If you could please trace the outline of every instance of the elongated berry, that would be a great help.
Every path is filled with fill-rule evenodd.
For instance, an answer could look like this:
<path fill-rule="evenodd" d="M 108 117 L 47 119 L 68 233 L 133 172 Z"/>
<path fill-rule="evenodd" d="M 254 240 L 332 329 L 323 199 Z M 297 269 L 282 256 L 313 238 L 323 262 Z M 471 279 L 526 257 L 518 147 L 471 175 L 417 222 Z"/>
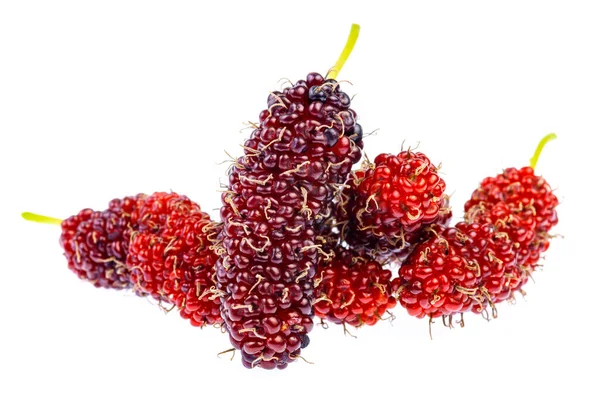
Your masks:
<path fill-rule="evenodd" d="M 329 258 L 317 236 L 320 226 L 331 214 L 334 192 L 346 179 L 352 165 L 361 158 L 362 129 L 356 122 L 356 114 L 350 107 L 350 97 L 340 89 L 340 85 L 336 80 L 323 78 L 319 73 L 309 73 L 306 78 L 281 91 L 272 92 L 267 98 L 267 108 L 260 113 L 258 125 L 244 145 L 244 155 L 237 159 L 230 171 L 228 191 L 222 195 L 221 218 L 224 226 L 220 237 L 223 253 L 217 264 L 217 289 L 223 292 L 221 311 L 233 347 L 242 351 L 242 364 L 247 367 L 284 368 L 299 357 L 301 349 L 309 344 L 308 336 L 313 326 L 314 277 L 317 264 L 324 258 Z M 358 26 L 354 26 L 345 50 L 352 47 L 358 33 Z M 338 73 L 343 61 L 335 68 Z"/>
<path fill-rule="evenodd" d="M 271 94 L 268 102 L 269 108 L 261 113 L 260 126 L 245 143 L 245 155 L 237 160 L 230 174 L 229 191 L 223 195 L 222 210 L 224 256 L 217 265 L 218 289 L 223 291 L 222 312 L 233 345 L 242 351 L 244 365 L 250 367 L 283 368 L 300 354 L 301 347 L 308 342 L 307 335 L 312 328 L 314 289 L 313 282 L 316 266 L 326 254 L 318 242 L 316 230 L 331 213 L 331 204 L 336 184 L 344 183 L 353 163 L 359 160 L 362 141 L 354 142 L 350 137 L 357 128 L 355 112 L 350 109 L 349 96 L 341 91 L 338 83 L 314 73 L 282 92 Z"/>

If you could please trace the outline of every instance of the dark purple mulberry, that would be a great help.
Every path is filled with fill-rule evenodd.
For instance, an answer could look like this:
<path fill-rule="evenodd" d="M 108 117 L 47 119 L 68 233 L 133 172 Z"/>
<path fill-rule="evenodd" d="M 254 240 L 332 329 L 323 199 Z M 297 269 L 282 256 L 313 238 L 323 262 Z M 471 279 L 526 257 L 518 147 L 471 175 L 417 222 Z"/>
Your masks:
<path fill-rule="evenodd" d="M 321 224 L 331 215 L 334 195 L 346 178 L 353 164 L 361 158 L 362 130 L 356 122 L 356 113 L 350 108 L 350 99 L 335 80 L 326 80 L 318 73 L 312 73 L 291 87 L 270 94 L 266 109 L 260 113 L 260 124 L 244 144 L 244 155 L 237 159 L 229 173 L 229 190 L 222 195 L 223 206 L 221 210 L 223 229 L 221 236 L 222 255 L 217 264 L 217 288 L 223 292 L 221 312 L 234 347 L 241 350 L 245 367 L 284 368 L 299 356 L 301 348 L 308 344 L 308 334 L 313 326 L 314 277 L 317 264 L 329 255 L 322 248 L 317 233 Z"/>

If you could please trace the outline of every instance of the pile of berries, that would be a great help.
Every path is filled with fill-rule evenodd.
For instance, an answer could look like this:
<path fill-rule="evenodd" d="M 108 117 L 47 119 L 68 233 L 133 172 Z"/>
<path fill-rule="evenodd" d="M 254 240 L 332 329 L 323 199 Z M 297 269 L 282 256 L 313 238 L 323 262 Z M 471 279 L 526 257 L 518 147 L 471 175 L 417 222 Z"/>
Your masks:
<path fill-rule="evenodd" d="M 218 298 L 214 283 L 215 265 L 218 257 L 214 250 L 212 241 L 217 234 L 218 225 L 200 207 L 185 196 L 174 193 L 157 192 L 151 195 L 140 194 L 110 201 L 108 208 L 101 212 L 85 209 L 61 222 L 62 232 L 60 239 L 70 269 L 82 279 L 89 281 L 97 287 L 120 289 L 132 289 L 138 296 L 149 296 L 159 301 L 162 305 L 177 307 L 183 317 L 189 319 L 193 326 L 221 323 Z"/>
<path fill-rule="evenodd" d="M 505 169 L 500 175 L 484 178 L 465 205 L 463 220 L 451 226 L 450 199 L 438 168 L 425 154 L 410 149 L 394 154 L 382 154 L 354 169 L 363 152 L 363 132 L 349 98 L 331 72 L 327 77 L 312 72 L 289 87 L 271 93 L 250 137 L 243 143 L 243 155 L 234 160 L 227 189 L 223 194 L 219 221 L 215 221 L 188 197 L 175 193 L 140 194 L 111 201 L 105 211 L 85 209 L 61 222 L 60 242 L 72 272 L 97 287 L 132 290 L 138 295 L 152 298 L 162 306 L 176 308 L 193 326 L 220 325 L 235 348 L 240 351 L 243 365 L 249 368 L 281 369 L 301 357 L 301 350 L 308 346 L 315 321 L 359 327 L 373 325 L 386 318 L 397 304 L 417 318 L 451 318 L 471 312 L 496 317 L 498 303 L 514 298 L 538 267 L 542 253 L 548 249 L 551 229 L 556 225 L 558 200 L 548 183 L 533 171 L 541 146 L 529 167 Z"/>

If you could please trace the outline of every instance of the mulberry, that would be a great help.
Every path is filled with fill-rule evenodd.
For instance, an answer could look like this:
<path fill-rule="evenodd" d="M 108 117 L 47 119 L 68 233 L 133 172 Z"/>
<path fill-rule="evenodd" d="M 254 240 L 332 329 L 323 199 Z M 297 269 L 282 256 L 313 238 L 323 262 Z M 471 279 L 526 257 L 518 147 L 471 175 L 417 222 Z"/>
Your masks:
<path fill-rule="evenodd" d="M 329 262 L 324 262 L 319 265 L 315 281 L 315 298 L 314 308 L 316 316 L 338 324 L 346 324 L 358 327 L 365 325 L 373 325 L 383 318 L 386 312 L 397 304 L 392 294 L 391 285 L 392 270 L 385 269 L 376 261 L 367 259 L 348 250 L 344 250 L 340 248 Z"/>
<path fill-rule="evenodd" d="M 317 265 L 322 259 L 331 257 L 321 246 L 317 237 L 320 226 L 331 215 L 333 194 L 345 180 L 351 168 L 361 157 L 362 129 L 356 122 L 356 114 L 350 107 L 350 98 L 335 79 L 326 79 L 316 73 L 309 73 L 306 78 L 280 92 L 272 92 L 267 99 L 267 109 L 260 113 L 260 122 L 244 145 L 244 155 L 236 160 L 229 173 L 229 189 L 222 197 L 221 217 L 223 224 L 221 239 L 224 253 L 217 263 L 217 289 L 222 291 L 222 315 L 234 349 L 241 349 L 243 366 L 270 369 L 283 368 L 299 357 L 301 349 L 309 345 L 308 335 L 313 326 L 314 277 Z M 354 37 L 358 32 L 354 26 Z"/>

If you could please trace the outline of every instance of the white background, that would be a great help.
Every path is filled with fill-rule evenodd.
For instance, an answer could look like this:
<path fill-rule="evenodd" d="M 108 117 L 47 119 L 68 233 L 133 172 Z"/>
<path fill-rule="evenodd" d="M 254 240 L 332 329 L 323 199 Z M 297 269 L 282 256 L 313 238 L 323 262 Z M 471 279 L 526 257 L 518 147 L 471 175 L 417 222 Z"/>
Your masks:
<path fill-rule="evenodd" d="M 188 398 L 408 398 L 539 398 L 550 395 L 597 399 L 598 333 L 596 327 L 598 296 L 598 149 L 592 142 L 600 133 L 600 11 L 590 2 L 376 2 L 277 2 L 267 3 L 122 1 L 66 2 L 0 1 L 0 225 L 2 308 L 0 327 L 0 398 Z M 378 131 L 364 141 L 370 159 L 380 152 L 398 152 L 403 141 L 442 163 L 457 221 L 464 202 L 483 177 L 499 173 L 504 167 L 525 165 L 542 135 L 555 131 L 560 139 L 548 145 L 536 169 L 553 185 L 560 200 L 558 234 L 546 256 L 545 267 L 526 288 L 527 298 L 499 306 L 499 318 L 488 323 L 475 315 L 466 316 L 466 328 L 449 330 L 436 322 L 430 341 L 427 321 L 410 318 L 400 307 L 395 309 L 396 321 L 354 331 L 358 339 L 343 335 L 341 327 L 315 328 L 310 345 L 302 354 L 315 365 L 297 362 L 284 371 L 245 370 L 237 355 L 233 362 L 215 355 L 230 347 L 227 338 L 214 328 L 195 329 L 175 313 L 164 315 L 157 306 L 130 294 L 96 289 L 69 272 L 58 242 L 60 228 L 21 221 L 20 212 L 28 210 L 64 218 L 86 207 L 104 209 L 110 199 L 140 192 L 171 190 L 186 194 L 217 218 L 219 181 L 225 182 L 225 150 L 236 156 L 246 135 L 244 121 L 256 121 L 270 91 L 280 87 L 280 78 L 301 79 L 310 71 L 325 73 L 335 62 L 353 21 L 362 25 L 360 40 L 339 78 L 353 82 L 346 86 L 365 132 Z"/>

